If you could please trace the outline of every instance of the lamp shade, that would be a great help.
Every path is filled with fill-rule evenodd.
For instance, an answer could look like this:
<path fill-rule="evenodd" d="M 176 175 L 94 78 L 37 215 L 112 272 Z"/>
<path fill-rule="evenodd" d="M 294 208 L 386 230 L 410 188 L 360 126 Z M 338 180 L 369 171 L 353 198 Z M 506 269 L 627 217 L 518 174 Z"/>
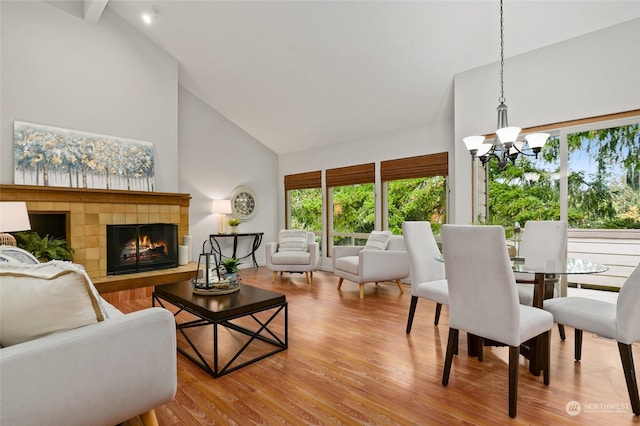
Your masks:
<path fill-rule="evenodd" d="M 463 142 L 465 143 L 466 147 L 469 151 L 476 150 L 478 150 L 485 139 L 485 136 L 471 136 L 463 138 Z"/>
<path fill-rule="evenodd" d="M 524 142 L 519 141 L 515 141 L 512 146 L 509 150 L 509 154 L 511 155 L 516 154 L 516 155 L 522 151 L 524 144 Z"/>
<path fill-rule="evenodd" d="M 496 133 L 501 143 L 515 142 L 522 128 L 516 127 L 505 127 L 497 130 Z"/>
<path fill-rule="evenodd" d="M 26 202 L 0 202 L 0 232 L 8 232 L 25 231 L 31 229 L 30 222 L 27 209 Z"/>
<path fill-rule="evenodd" d="M 484 155 L 488 154 L 491 149 L 492 149 L 493 145 L 489 143 L 482 143 L 479 148 L 476 155 L 479 157 L 483 157 Z"/>
<path fill-rule="evenodd" d="M 230 200 L 222 199 L 217 199 L 212 201 L 212 204 L 211 213 L 216 214 L 231 214 L 232 212 L 231 205 L 231 201 Z"/>
<path fill-rule="evenodd" d="M 530 134 L 525 137 L 526 140 L 528 144 L 531 149 L 538 148 L 542 148 L 542 147 L 546 142 L 550 135 L 547 133 L 533 133 L 535 134 Z"/>

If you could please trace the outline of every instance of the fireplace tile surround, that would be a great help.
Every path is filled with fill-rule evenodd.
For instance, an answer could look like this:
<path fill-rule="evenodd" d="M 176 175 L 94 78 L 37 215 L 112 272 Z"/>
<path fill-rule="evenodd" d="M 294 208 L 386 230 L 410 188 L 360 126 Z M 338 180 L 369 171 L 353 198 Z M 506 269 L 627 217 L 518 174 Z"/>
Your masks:
<path fill-rule="evenodd" d="M 107 275 L 106 248 L 106 225 L 120 224 L 172 223 L 178 225 L 178 241 L 182 241 L 182 237 L 189 234 L 189 194 L 109 190 L 83 189 L 18 185 L 0 185 L 0 201 L 26 201 L 28 212 L 65 213 L 67 218 L 67 239 L 74 250 L 74 262 L 82 264 L 91 278 L 103 277 Z"/>

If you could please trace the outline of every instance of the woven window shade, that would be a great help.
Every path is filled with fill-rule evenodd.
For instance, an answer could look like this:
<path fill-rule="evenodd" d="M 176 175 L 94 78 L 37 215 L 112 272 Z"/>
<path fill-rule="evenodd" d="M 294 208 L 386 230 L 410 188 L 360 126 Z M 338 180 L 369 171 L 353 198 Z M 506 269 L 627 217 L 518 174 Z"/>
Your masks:
<path fill-rule="evenodd" d="M 297 189 L 320 188 L 321 186 L 321 171 L 314 171 L 310 172 L 288 175 L 284 176 L 284 181 L 285 191 Z"/>
<path fill-rule="evenodd" d="M 326 170 L 326 183 L 327 187 L 331 187 L 367 183 L 375 183 L 375 164 L 373 163 L 359 165 Z"/>
<path fill-rule="evenodd" d="M 434 154 L 391 160 L 381 162 L 381 179 L 383 182 L 392 180 L 439 176 L 448 176 L 448 152 L 443 152 Z"/>

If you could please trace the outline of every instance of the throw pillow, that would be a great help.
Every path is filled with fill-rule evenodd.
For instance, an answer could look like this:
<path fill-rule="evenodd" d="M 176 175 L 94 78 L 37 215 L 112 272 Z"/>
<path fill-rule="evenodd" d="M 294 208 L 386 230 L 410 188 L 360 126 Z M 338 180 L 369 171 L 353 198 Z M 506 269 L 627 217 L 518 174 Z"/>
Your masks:
<path fill-rule="evenodd" d="M 386 250 L 390 239 L 392 235 L 391 231 L 386 230 L 384 231 L 372 231 L 370 235 L 364 248 L 364 250 Z"/>
<path fill-rule="evenodd" d="M 0 263 L 0 344 L 4 347 L 35 339 L 54 333 L 68 330 L 102 321 L 105 317 L 101 309 L 99 299 L 89 278 L 81 267 L 70 262 L 53 261 L 34 265 L 15 264 L 4 262 Z"/>
<path fill-rule="evenodd" d="M 307 236 L 307 232 L 303 230 L 282 230 L 279 232 L 278 241 L 279 245 L 278 247 L 278 251 L 308 251 Z"/>
<path fill-rule="evenodd" d="M 36 257 L 31 253 L 25 250 L 15 246 L 1 245 L 0 248 L 0 261 L 6 262 L 26 264 L 36 264 L 40 263 Z"/>

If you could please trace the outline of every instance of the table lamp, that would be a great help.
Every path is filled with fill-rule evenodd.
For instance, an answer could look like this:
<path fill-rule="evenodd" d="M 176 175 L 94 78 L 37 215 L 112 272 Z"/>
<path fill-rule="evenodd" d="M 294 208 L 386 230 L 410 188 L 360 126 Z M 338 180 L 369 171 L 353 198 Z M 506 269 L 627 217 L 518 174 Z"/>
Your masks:
<path fill-rule="evenodd" d="M 221 199 L 217 199 L 212 201 L 212 206 L 211 213 L 218 214 L 218 233 L 222 234 L 226 233 L 226 229 L 227 223 L 226 215 L 232 213 L 231 204 L 231 200 Z"/>
<path fill-rule="evenodd" d="M 0 244 L 15 246 L 17 245 L 16 239 L 8 232 L 25 231 L 31 229 L 30 222 L 27 209 L 26 202 L 0 202 Z"/>

